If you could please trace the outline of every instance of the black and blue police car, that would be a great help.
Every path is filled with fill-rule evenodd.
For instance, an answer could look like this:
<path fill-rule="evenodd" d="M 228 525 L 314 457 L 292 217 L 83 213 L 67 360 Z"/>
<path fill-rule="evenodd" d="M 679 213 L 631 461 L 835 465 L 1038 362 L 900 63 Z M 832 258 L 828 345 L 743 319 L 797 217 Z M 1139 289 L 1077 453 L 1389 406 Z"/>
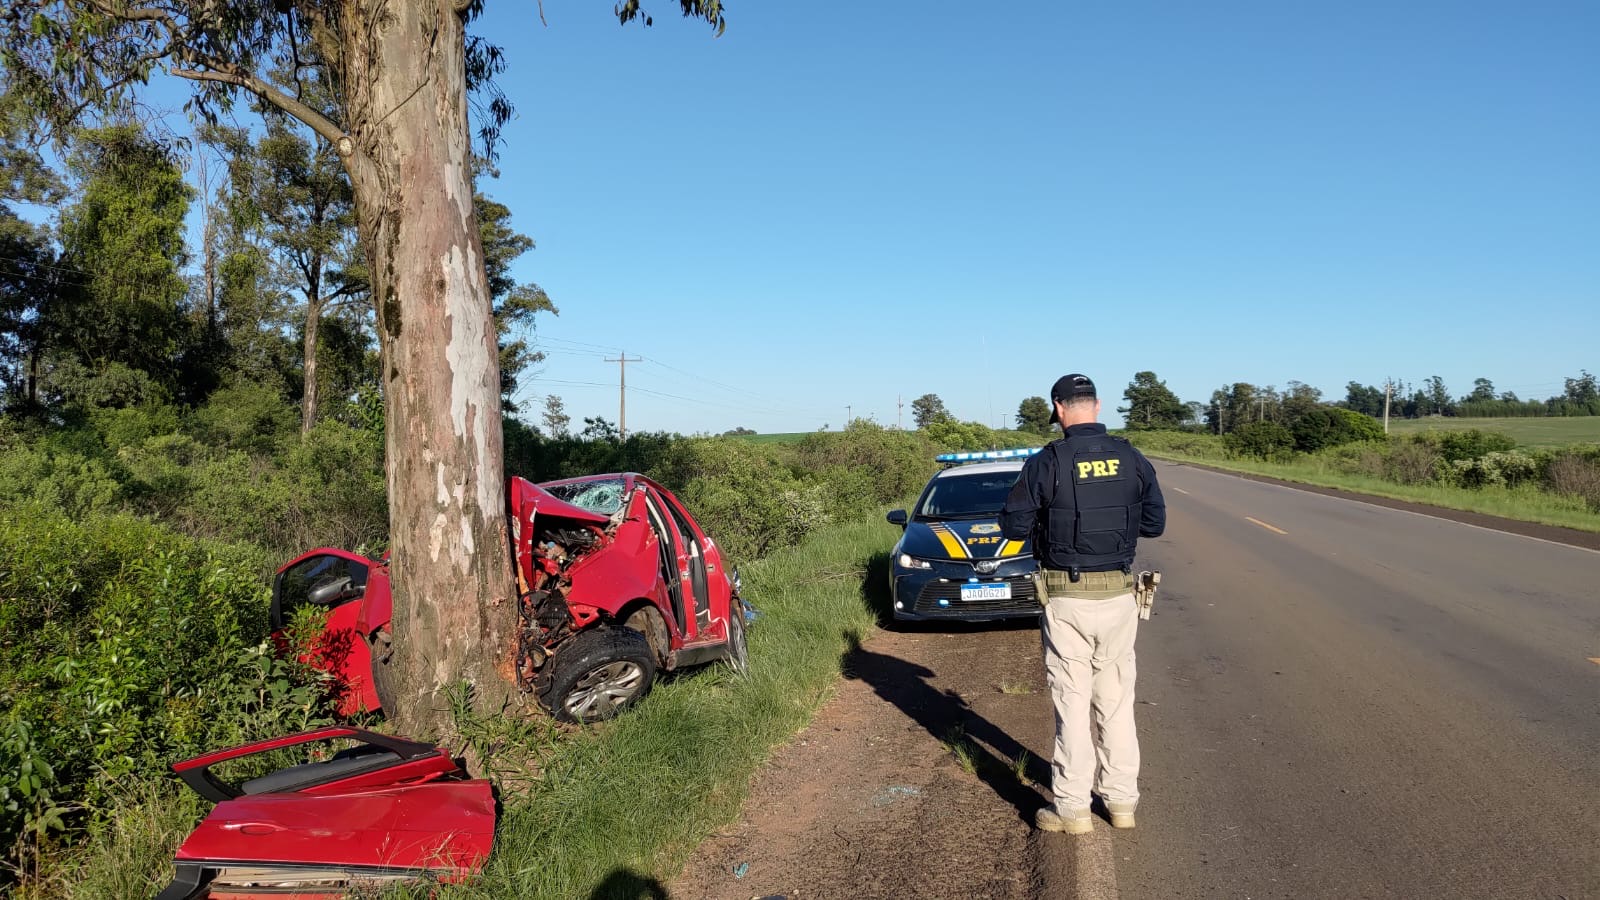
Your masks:
<path fill-rule="evenodd" d="M 929 480 L 912 511 L 891 510 L 887 520 L 904 528 L 904 534 L 892 552 L 890 575 L 893 619 L 901 621 L 930 620 L 982 621 L 1038 615 L 1040 609 L 1030 575 L 1037 569 L 1030 542 L 1004 539 L 998 514 L 1027 457 L 1040 448 L 1022 448 L 1011 450 L 947 454 L 935 458 L 947 466 Z"/>

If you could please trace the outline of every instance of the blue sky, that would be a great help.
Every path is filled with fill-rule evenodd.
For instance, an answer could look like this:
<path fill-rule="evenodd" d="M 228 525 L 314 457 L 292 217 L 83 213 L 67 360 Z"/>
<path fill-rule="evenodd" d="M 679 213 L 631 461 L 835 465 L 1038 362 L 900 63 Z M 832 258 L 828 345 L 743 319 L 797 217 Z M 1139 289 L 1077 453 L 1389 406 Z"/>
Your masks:
<path fill-rule="evenodd" d="M 560 394 L 571 416 L 618 418 L 617 365 L 603 360 L 627 352 L 629 430 L 778 432 L 842 426 L 848 414 L 910 425 L 912 398 L 936 392 L 956 416 L 1000 425 L 1062 373 L 1082 370 L 1099 383 L 1109 421 L 1135 371 L 1154 370 L 1183 400 L 1206 400 L 1223 383 L 1309 383 L 1338 400 L 1347 382 L 1442 378 L 1458 396 L 1480 375 L 1529 399 L 1560 393 L 1562 379 L 1600 362 L 1600 5 L 1592 2 L 1056 3 L 997 6 L 956 2 L 830 4 L 730 1 L 725 36 L 678 17 L 667 0 L 646 3 L 656 27 L 618 26 L 606 2 L 545 0 L 546 27 L 531 2 L 493 1 L 475 29 L 505 46 L 510 66 L 501 84 L 517 108 L 490 194 L 512 208 L 515 225 L 539 243 L 514 272 L 545 287 L 561 311 L 536 327 L 548 360 L 519 392 L 533 421 L 545 394 Z"/>

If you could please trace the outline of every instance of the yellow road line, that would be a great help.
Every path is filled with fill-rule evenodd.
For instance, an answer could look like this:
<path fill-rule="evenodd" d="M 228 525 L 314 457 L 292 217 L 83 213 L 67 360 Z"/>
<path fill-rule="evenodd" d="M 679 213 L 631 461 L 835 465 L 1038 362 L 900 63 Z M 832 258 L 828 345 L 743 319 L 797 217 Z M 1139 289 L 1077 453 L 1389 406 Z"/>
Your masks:
<path fill-rule="evenodd" d="M 1286 535 L 1288 532 L 1262 521 L 1246 515 L 1246 520 L 1271 531 L 1281 535 Z"/>

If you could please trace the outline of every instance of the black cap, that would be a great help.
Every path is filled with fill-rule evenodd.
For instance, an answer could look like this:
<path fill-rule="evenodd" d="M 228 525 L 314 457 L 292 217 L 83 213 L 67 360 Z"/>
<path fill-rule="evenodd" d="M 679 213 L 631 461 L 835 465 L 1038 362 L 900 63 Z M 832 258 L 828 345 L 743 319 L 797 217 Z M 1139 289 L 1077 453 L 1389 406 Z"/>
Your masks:
<path fill-rule="evenodd" d="M 1055 402 L 1069 403 L 1076 398 L 1097 398 L 1096 389 L 1091 379 L 1081 374 L 1067 374 L 1057 380 L 1051 390 L 1052 411 L 1048 422 L 1055 425 L 1059 420 L 1054 407 Z"/>

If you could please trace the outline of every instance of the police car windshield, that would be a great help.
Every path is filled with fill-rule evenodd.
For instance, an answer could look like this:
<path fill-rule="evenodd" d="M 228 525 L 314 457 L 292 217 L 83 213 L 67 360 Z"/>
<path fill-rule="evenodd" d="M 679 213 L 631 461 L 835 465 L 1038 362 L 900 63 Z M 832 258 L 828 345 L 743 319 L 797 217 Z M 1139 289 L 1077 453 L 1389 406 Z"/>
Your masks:
<path fill-rule="evenodd" d="M 927 520 L 989 518 L 998 516 L 1007 494 L 1017 479 L 1017 471 L 946 475 L 935 478 L 925 491 L 915 512 L 915 518 Z"/>

